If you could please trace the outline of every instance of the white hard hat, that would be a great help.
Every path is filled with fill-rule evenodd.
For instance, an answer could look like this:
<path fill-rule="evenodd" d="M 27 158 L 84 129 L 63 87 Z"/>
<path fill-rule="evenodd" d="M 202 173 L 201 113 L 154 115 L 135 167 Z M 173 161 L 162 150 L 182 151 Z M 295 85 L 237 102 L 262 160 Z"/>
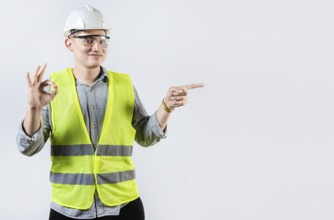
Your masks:
<path fill-rule="evenodd" d="M 64 30 L 64 36 L 67 37 L 75 32 L 79 30 L 84 30 L 101 29 L 105 30 L 107 33 L 110 29 L 106 26 L 104 17 L 102 13 L 98 10 L 95 8 L 91 6 L 84 6 L 84 7 L 73 10 L 68 16 L 66 22 Z"/>

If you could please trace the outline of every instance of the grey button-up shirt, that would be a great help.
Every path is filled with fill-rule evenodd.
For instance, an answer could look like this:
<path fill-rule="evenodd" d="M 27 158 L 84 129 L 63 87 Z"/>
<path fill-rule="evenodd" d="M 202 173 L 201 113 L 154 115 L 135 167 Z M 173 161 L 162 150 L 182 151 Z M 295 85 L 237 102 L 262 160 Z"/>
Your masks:
<path fill-rule="evenodd" d="M 108 96 L 108 76 L 105 68 L 101 67 L 100 77 L 95 81 L 93 85 L 89 86 L 77 80 L 76 81 L 77 92 L 82 112 L 86 125 L 87 130 L 90 136 L 93 145 L 96 146 L 98 142 L 102 127 Z M 136 131 L 135 141 L 142 146 L 150 146 L 160 141 L 160 139 L 165 138 L 165 131 L 162 131 L 160 127 L 155 114 L 148 116 L 148 115 L 138 96 L 137 92 L 134 88 L 135 94 L 135 103 L 132 124 Z M 42 109 L 42 127 L 31 137 L 27 136 L 21 124 L 17 137 L 17 143 L 20 152 L 27 156 L 31 156 L 39 152 L 44 146 L 49 137 L 52 130 L 52 124 L 49 105 Z M 91 208 L 87 210 L 79 210 L 65 207 L 51 201 L 51 208 L 67 217 L 79 219 L 89 219 L 111 215 L 119 215 L 120 209 L 127 204 L 110 207 L 103 204 L 99 198 L 98 194 L 95 192 L 95 197 Z"/>

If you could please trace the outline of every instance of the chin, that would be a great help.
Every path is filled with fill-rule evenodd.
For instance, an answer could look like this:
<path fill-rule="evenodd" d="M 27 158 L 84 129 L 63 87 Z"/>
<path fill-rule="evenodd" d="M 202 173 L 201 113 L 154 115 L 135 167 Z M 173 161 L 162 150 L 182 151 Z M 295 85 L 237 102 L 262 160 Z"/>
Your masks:
<path fill-rule="evenodd" d="M 102 65 L 90 65 L 86 66 L 88 69 L 93 69 L 98 68 Z"/>
<path fill-rule="evenodd" d="M 92 69 L 99 67 L 103 64 L 99 62 L 97 63 L 91 63 L 86 65 L 87 68 Z"/>

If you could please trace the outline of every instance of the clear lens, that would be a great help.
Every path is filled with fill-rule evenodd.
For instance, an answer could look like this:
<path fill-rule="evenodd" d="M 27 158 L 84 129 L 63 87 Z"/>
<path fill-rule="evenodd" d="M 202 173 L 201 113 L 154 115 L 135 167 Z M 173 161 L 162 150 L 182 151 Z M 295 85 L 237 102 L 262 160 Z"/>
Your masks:
<path fill-rule="evenodd" d="M 104 48 L 109 46 L 108 45 L 110 37 L 105 35 L 85 35 L 81 36 L 73 36 L 73 38 L 77 38 L 81 44 L 82 45 L 88 47 L 92 47 L 98 42 L 100 46 L 100 47 Z"/>

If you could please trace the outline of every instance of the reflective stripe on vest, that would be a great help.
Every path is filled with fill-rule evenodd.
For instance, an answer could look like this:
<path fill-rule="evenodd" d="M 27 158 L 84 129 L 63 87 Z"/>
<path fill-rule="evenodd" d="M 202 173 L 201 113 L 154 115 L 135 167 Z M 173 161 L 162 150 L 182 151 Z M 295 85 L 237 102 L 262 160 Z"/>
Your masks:
<path fill-rule="evenodd" d="M 91 145 L 87 145 L 83 144 L 81 145 L 72 145 L 68 146 L 64 145 L 60 146 L 55 145 L 51 146 L 51 155 L 54 156 L 77 156 L 90 155 L 94 155 L 94 150 Z M 100 145 L 97 149 L 97 155 L 110 156 L 130 156 L 132 155 L 133 147 L 131 146 L 124 146 L 104 145 Z"/>
<path fill-rule="evenodd" d="M 93 174 L 82 174 L 78 173 L 74 174 L 62 173 L 58 173 L 50 172 L 50 178 L 51 182 L 60 184 L 85 185 L 95 185 L 95 181 L 94 176 Z M 129 170 L 131 171 L 127 171 L 110 173 L 97 174 L 97 178 L 98 184 L 118 183 L 130 180 L 132 180 L 135 178 L 135 174 L 134 170 Z"/>
<path fill-rule="evenodd" d="M 136 182 L 135 181 L 135 170 L 132 160 L 133 144 L 135 135 L 135 131 L 132 125 L 132 119 L 134 104 L 134 94 L 132 82 L 128 75 L 108 71 L 108 102 L 106 108 L 99 142 L 95 151 L 90 139 L 82 113 L 76 89 L 74 77 L 72 73 L 72 69 L 67 69 L 52 74 L 51 79 L 58 87 L 57 95 L 51 103 L 51 118 L 52 122 L 51 145 L 51 155 L 52 165 L 50 175 L 50 179 L 52 187 L 52 201 L 67 207 L 79 209 L 88 209 L 92 204 L 96 189 L 101 200 L 105 205 L 113 206 L 125 203 L 134 200 L 139 196 Z"/>

